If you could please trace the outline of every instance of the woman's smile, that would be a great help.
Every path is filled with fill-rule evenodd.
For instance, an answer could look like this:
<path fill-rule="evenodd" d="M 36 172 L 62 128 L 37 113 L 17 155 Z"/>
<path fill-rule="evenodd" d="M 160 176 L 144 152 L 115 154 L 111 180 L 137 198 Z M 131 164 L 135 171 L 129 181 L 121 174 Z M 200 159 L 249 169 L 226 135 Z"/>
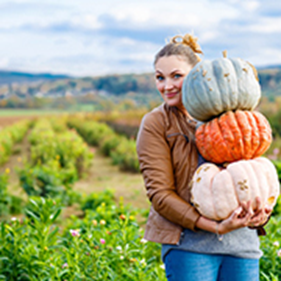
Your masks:
<path fill-rule="evenodd" d="M 178 94 L 179 94 L 178 90 L 177 92 L 171 92 L 165 93 L 165 97 L 166 95 L 168 99 L 169 97 L 169 99 L 172 98 Z"/>

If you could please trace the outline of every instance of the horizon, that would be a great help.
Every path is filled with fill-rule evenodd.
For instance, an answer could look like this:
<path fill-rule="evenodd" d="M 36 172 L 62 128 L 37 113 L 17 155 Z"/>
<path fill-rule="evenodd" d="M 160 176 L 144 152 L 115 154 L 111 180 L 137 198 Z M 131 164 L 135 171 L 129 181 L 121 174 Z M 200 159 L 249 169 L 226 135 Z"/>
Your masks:
<path fill-rule="evenodd" d="M 116 73 L 112 73 L 97 75 L 93 75 L 77 76 L 69 74 L 62 73 L 48 72 L 34 72 L 13 70 L 9 70 L 1 69 L 0 67 L 0 73 L 3 72 L 11 73 L 13 74 L 17 74 L 34 75 L 34 76 L 38 75 L 43 75 L 60 76 L 64 76 L 68 78 L 77 78 L 96 77 L 110 76 L 119 75 L 136 75 L 149 74 L 153 74 L 153 70 L 150 72 L 146 72 L 136 73 L 132 72 Z M 274 65 L 267 65 L 260 67 L 254 67 L 258 70 L 257 71 L 276 69 L 280 69 L 281 71 L 281 64 L 278 64 Z"/>

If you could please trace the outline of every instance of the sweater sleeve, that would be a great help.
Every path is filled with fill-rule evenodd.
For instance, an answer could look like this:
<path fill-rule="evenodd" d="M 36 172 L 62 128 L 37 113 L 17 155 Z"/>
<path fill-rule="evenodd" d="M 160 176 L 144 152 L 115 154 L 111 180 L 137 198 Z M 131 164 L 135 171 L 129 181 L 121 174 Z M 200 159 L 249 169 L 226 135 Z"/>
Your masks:
<path fill-rule="evenodd" d="M 143 119 L 139 131 L 137 139 L 137 151 L 140 165 L 140 169 L 142 173 L 147 191 L 147 195 L 152 204 L 153 208 L 162 216 L 172 222 L 188 229 L 195 230 L 195 225 L 200 216 L 200 215 L 194 207 L 179 196 L 176 191 L 170 148 L 166 140 L 165 133 L 165 124 L 161 112 L 149 112 Z M 155 116 L 155 114 L 159 114 L 159 116 Z"/>

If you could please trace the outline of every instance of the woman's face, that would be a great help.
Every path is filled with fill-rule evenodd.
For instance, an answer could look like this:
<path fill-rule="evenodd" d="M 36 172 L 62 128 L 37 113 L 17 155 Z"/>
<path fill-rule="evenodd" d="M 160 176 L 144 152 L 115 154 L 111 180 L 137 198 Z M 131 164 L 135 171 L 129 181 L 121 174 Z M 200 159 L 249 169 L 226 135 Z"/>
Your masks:
<path fill-rule="evenodd" d="M 175 106 L 180 109 L 184 109 L 182 102 L 182 93 L 181 91 L 184 78 L 190 71 L 192 68 L 192 66 L 186 62 L 187 61 L 180 57 L 181 56 L 172 55 L 170 56 L 166 56 L 159 58 L 155 65 L 155 70 L 156 86 L 162 97 L 166 103 L 170 106 Z"/>

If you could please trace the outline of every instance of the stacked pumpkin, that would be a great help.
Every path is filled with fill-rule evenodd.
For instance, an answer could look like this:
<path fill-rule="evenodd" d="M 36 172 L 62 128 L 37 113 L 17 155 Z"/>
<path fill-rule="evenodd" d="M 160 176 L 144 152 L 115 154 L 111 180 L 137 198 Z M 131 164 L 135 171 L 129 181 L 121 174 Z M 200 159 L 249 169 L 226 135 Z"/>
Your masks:
<path fill-rule="evenodd" d="M 241 59 L 229 59 L 225 57 L 211 61 L 203 61 L 197 64 L 185 79 L 182 88 L 182 94 L 183 102 L 190 115 L 203 123 L 197 128 L 195 136 L 198 149 L 204 159 L 209 162 L 201 165 L 196 171 L 190 184 L 191 192 L 191 201 L 202 215 L 211 219 L 220 220 L 227 218 L 240 203 L 251 200 L 253 209 L 257 208 L 255 197 L 260 196 L 263 205 L 267 204 L 274 206 L 279 194 L 279 184 L 277 172 L 270 160 L 261 156 L 269 147 L 272 141 L 271 128 L 266 118 L 260 113 L 254 110 L 258 104 L 261 96 L 261 91 L 256 70 L 252 65 Z"/>

